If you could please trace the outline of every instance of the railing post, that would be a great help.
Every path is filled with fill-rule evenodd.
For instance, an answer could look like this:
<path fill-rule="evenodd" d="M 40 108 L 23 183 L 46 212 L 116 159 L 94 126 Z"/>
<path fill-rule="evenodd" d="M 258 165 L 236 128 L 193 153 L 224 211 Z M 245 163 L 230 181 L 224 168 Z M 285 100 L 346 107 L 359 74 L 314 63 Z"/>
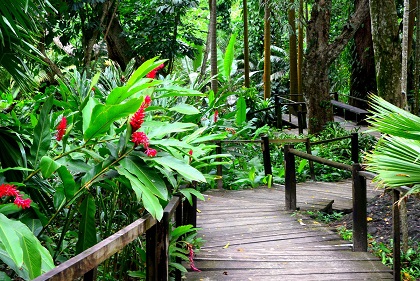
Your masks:
<path fill-rule="evenodd" d="M 168 267 L 169 263 L 168 259 L 169 239 L 169 212 L 164 212 L 163 216 L 160 222 L 158 222 L 146 232 L 146 251 L 147 255 L 146 260 L 146 280 L 150 281 L 159 280 L 165 281 L 169 279 L 168 271 Z"/>
<path fill-rule="evenodd" d="M 295 147 L 292 145 L 285 145 L 284 148 L 285 173 L 285 206 L 286 210 L 296 210 L 296 181 L 295 160 L 295 156 L 294 154 L 289 152 L 290 148 L 291 148 Z"/>
<path fill-rule="evenodd" d="M 363 176 L 359 176 L 359 172 L 361 168 L 360 164 L 354 163 L 352 166 L 352 188 L 353 210 L 353 251 L 358 252 L 367 252 L 367 210 L 366 187 L 366 180 Z"/>
<path fill-rule="evenodd" d="M 303 126 L 304 128 L 303 116 L 302 112 L 300 110 L 297 112 L 298 122 L 298 130 L 299 134 L 303 134 Z"/>
<path fill-rule="evenodd" d="M 351 140 L 351 156 L 353 163 L 359 163 L 359 148 L 358 137 L 358 133 L 352 133 Z"/>
<path fill-rule="evenodd" d="M 262 136 L 261 139 L 262 139 L 262 143 L 263 159 L 265 175 L 272 175 L 272 170 L 270 154 L 269 141 L 269 140 L 268 136 Z"/>
<path fill-rule="evenodd" d="M 217 181 L 217 185 L 218 189 L 223 189 L 222 169 L 222 165 L 218 164 L 220 165 L 217 165 L 217 175 L 218 177 L 216 181 Z M 220 154 L 222 153 L 222 149 L 221 142 L 219 141 L 217 141 L 216 144 L 217 145 L 216 150 L 216 154 Z M 217 158 L 216 161 L 221 161 L 221 159 L 219 158 Z"/>
<path fill-rule="evenodd" d="M 311 180 L 314 181 L 315 181 L 315 179 L 314 164 L 312 160 L 309 160 L 309 164 L 310 170 Z M 307 153 L 312 155 L 311 148 L 310 139 L 308 138 L 306 138 L 306 143 L 305 141 L 306 149 Z"/>
<path fill-rule="evenodd" d="M 394 281 L 400 281 L 401 269 L 401 255 L 400 250 L 401 252 L 400 245 L 400 213 L 399 209 L 398 202 L 400 198 L 400 193 L 397 189 L 393 189 L 393 203 L 392 207 L 393 221 L 393 261 L 394 259 L 393 265 L 393 269 Z"/>
<path fill-rule="evenodd" d="M 187 225 L 190 224 L 194 226 L 192 227 L 196 227 L 198 225 L 196 224 L 197 218 L 197 198 L 196 196 L 191 194 L 192 200 L 192 204 L 190 204 L 188 200 L 184 200 L 183 203 L 183 225 Z"/>
<path fill-rule="evenodd" d="M 275 108 L 276 120 L 276 124 L 277 128 L 282 129 L 282 107 L 280 101 L 280 97 L 279 95 L 275 95 Z"/>
<path fill-rule="evenodd" d="M 178 205 L 176 209 L 175 216 L 175 224 L 177 228 L 183 224 L 183 206 L 182 199 L 181 197 L 181 201 Z M 175 275 L 175 281 L 181 281 L 182 279 L 182 273 L 180 270 L 176 270 Z M 175 259 L 176 263 L 182 264 L 182 258 L 177 256 Z M 181 241 L 181 237 L 180 238 L 179 236 L 178 241 Z"/>

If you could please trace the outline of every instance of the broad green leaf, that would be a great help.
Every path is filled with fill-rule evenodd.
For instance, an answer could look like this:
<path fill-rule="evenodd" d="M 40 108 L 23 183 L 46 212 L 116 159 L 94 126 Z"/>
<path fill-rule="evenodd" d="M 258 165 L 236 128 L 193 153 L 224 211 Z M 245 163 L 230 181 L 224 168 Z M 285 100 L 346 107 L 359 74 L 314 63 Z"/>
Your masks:
<path fill-rule="evenodd" d="M 68 201 L 69 200 L 75 195 L 75 194 L 77 190 L 76 184 L 74 180 L 73 176 L 65 166 L 61 166 L 57 171 L 59 176 L 60 177 L 63 184 L 65 195 Z"/>
<path fill-rule="evenodd" d="M 156 196 L 164 200 L 168 200 L 168 191 L 166 186 L 164 182 L 158 174 L 153 170 L 149 168 L 141 162 L 133 157 L 128 157 L 120 161 L 120 165 L 132 174 L 136 176 L 143 184 L 145 186 Z"/>
<path fill-rule="evenodd" d="M 38 123 L 34 129 L 33 138 L 33 142 L 30 151 L 33 160 L 35 165 L 37 166 L 38 162 L 41 157 L 45 155 L 50 147 L 51 139 L 51 134 L 50 129 L 51 125 L 50 118 L 50 113 L 53 103 L 54 98 L 52 94 L 46 101 L 42 107 L 40 114 L 38 118 Z"/>
<path fill-rule="evenodd" d="M 187 143 L 176 139 L 172 139 L 168 138 L 169 139 L 164 138 L 166 139 L 156 140 L 151 140 L 150 143 L 152 145 L 158 145 L 166 147 L 172 146 L 173 147 L 189 149 L 193 148 L 193 146 Z"/>
<path fill-rule="evenodd" d="M 173 111 L 181 113 L 186 115 L 190 115 L 199 114 L 200 112 L 198 109 L 193 106 L 186 104 L 180 103 L 168 110 Z"/>
<path fill-rule="evenodd" d="M 21 171 L 33 171 L 33 169 L 21 167 L 7 167 L 9 168 L 1 169 L 0 168 L 0 173 L 3 173 L 10 170 Z"/>
<path fill-rule="evenodd" d="M 132 74 L 127 83 L 127 86 L 131 87 L 134 84 L 140 79 L 147 75 L 148 73 L 157 67 L 165 62 L 167 60 L 161 60 L 155 61 L 156 57 L 146 61 Z"/>
<path fill-rule="evenodd" d="M 96 244 L 97 243 L 95 221 L 95 216 L 96 210 L 95 201 L 92 195 L 88 194 L 82 203 L 80 207 L 81 219 L 79 226 L 78 240 L 76 244 L 76 253 L 80 253 Z"/>
<path fill-rule="evenodd" d="M 170 234 L 172 242 L 178 239 L 181 236 L 195 230 L 191 224 L 187 225 L 185 225 L 179 226 L 172 230 Z"/>
<path fill-rule="evenodd" d="M 20 245 L 19 238 L 16 234 L 16 232 L 11 222 L 13 222 L 1 213 L 0 216 L 0 239 L 1 243 L 5 248 L 6 252 L 16 265 L 17 267 L 21 267 L 23 263 L 23 253 L 22 248 L 17 245 Z"/>
<path fill-rule="evenodd" d="M 175 268 L 181 272 L 185 273 L 189 272 L 188 271 L 182 264 L 173 262 L 171 262 L 170 261 L 169 266 L 171 266 Z"/>
<path fill-rule="evenodd" d="M 142 128 L 147 134 L 150 140 L 151 139 L 160 139 L 166 136 L 167 135 L 178 132 L 182 132 L 186 131 L 191 130 L 197 127 L 197 125 L 192 123 L 186 123 L 174 122 L 174 123 L 154 121 L 147 121 L 143 123 Z"/>
<path fill-rule="evenodd" d="M 155 218 L 159 220 L 163 217 L 163 208 L 158 199 L 151 191 L 148 187 L 145 186 L 143 182 L 142 182 L 130 172 L 122 167 L 117 167 L 116 169 L 120 174 L 125 176 L 129 180 L 134 191 L 139 201 L 142 200 L 144 206 L 147 211 Z"/>
<path fill-rule="evenodd" d="M 207 95 L 196 90 L 186 88 L 174 85 L 170 85 L 160 88 L 156 88 L 155 91 L 157 94 L 157 98 L 177 97 L 182 96 L 205 96 Z"/>
<path fill-rule="evenodd" d="M 4 204 L 0 204 L 0 213 L 5 215 L 9 215 L 21 211 L 21 208 L 20 208 L 13 203 L 6 203 Z"/>
<path fill-rule="evenodd" d="M 205 142 L 217 140 L 221 140 L 226 138 L 226 135 L 224 134 L 209 134 L 211 135 L 207 135 L 200 137 L 198 137 L 191 141 L 192 144 Z"/>
<path fill-rule="evenodd" d="M 237 105 L 236 119 L 236 123 L 238 126 L 245 122 L 246 120 L 246 103 L 244 98 L 242 97 L 240 97 L 237 101 L 236 107 Z"/>
<path fill-rule="evenodd" d="M 89 126 L 86 131 L 84 135 L 84 140 L 88 141 L 95 137 L 97 137 L 107 132 L 113 122 L 122 118 L 127 118 L 131 114 L 137 111 L 140 106 L 142 102 L 140 99 L 133 99 L 123 104 L 113 105 L 108 105 L 98 104 L 93 108 L 92 115 Z"/>
<path fill-rule="evenodd" d="M 150 158 L 149 161 L 153 161 L 165 167 L 169 167 L 171 169 L 176 171 L 180 174 L 186 179 L 190 181 L 206 182 L 204 181 L 206 181 L 204 177 L 201 172 L 187 164 L 181 160 L 178 159 L 171 156 L 165 156 L 163 157 L 158 157 Z"/>
<path fill-rule="evenodd" d="M 225 79 L 229 81 L 231 76 L 232 69 L 232 65 L 234 60 L 234 48 L 236 41 L 237 34 L 232 34 L 229 41 L 228 45 L 225 52 L 224 61 L 224 71 Z"/>
<path fill-rule="evenodd" d="M 54 160 L 47 156 L 43 156 L 40 163 L 41 172 L 44 178 L 46 179 L 50 177 L 60 166 L 59 164 L 54 161 Z"/>
<path fill-rule="evenodd" d="M 83 122 L 83 132 L 85 133 L 86 131 L 89 126 L 91 120 L 93 109 L 95 106 L 99 104 L 99 103 L 95 98 L 91 97 L 90 97 L 87 103 L 83 109 L 82 108 Z"/>
<path fill-rule="evenodd" d="M 203 201 L 205 200 L 203 194 L 202 194 L 198 191 L 192 188 L 184 188 L 179 190 L 188 200 L 191 206 L 192 204 L 192 198 L 191 194 L 195 196 L 199 199 Z"/>
<path fill-rule="evenodd" d="M 0 272 L 0 281 L 12 281 L 8 275 L 4 272 Z"/>
<path fill-rule="evenodd" d="M 23 252 L 23 256 L 24 262 L 28 270 L 29 276 L 32 280 L 40 275 L 41 275 L 41 266 L 42 262 L 41 255 L 39 251 L 37 246 L 35 237 L 31 237 L 23 236 L 21 239 L 21 244 Z"/>
<path fill-rule="evenodd" d="M 92 89 L 98 82 L 101 74 L 100 70 L 99 72 L 97 72 L 91 80 L 91 82 L 89 88 L 90 89 Z"/>

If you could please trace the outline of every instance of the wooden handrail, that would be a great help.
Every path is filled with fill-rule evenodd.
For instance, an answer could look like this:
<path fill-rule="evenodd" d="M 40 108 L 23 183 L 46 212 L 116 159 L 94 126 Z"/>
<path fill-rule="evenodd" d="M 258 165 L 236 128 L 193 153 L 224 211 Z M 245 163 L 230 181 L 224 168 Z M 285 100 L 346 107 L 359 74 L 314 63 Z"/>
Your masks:
<path fill-rule="evenodd" d="M 349 171 L 352 171 L 352 166 L 350 165 L 345 164 L 337 162 L 320 157 L 303 152 L 300 151 L 295 149 L 290 148 L 289 151 L 291 153 L 302 158 L 330 166 L 336 168 Z"/>
<path fill-rule="evenodd" d="M 61 264 L 51 270 L 36 278 L 32 281 L 69 281 L 81 277 L 88 272 L 96 267 L 126 246 L 140 236 L 147 232 L 159 222 L 149 214 L 147 214 L 129 225 L 81 253 Z M 164 214 L 168 217 L 172 217 L 181 201 L 180 197 L 174 196 L 164 210 Z"/>

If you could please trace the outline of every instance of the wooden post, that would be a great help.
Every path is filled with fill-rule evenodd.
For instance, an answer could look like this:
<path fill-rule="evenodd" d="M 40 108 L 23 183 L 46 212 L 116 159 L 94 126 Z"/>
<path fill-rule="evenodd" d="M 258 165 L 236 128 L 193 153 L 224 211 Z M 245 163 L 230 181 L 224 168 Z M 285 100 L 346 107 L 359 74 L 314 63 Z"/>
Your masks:
<path fill-rule="evenodd" d="M 351 140 L 351 156 L 353 163 L 359 163 L 359 148 L 358 137 L 358 133 L 352 133 Z"/>
<path fill-rule="evenodd" d="M 359 163 L 354 163 L 352 166 L 352 189 L 353 197 L 352 195 L 353 203 L 353 251 L 358 252 L 367 252 L 367 210 L 366 187 L 366 179 L 358 174 L 361 168 Z"/>
<path fill-rule="evenodd" d="M 282 129 L 282 106 L 280 102 L 280 97 L 279 95 L 275 95 L 275 107 L 276 121 L 276 125 L 278 129 Z"/>
<path fill-rule="evenodd" d="M 183 225 L 187 225 L 190 224 L 194 226 L 192 227 L 196 227 L 196 223 L 197 203 L 197 198 L 195 195 L 191 195 L 192 197 L 192 205 L 190 204 L 188 200 L 184 200 L 183 203 Z"/>
<path fill-rule="evenodd" d="M 220 165 L 217 165 L 217 174 L 218 178 L 217 181 L 217 185 L 218 189 L 223 189 L 222 169 L 222 165 L 218 164 Z M 222 152 L 221 142 L 219 141 L 217 141 L 216 144 L 217 145 L 216 150 L 216 154 L 221 154 Z M 216 161 L 221 161 L 221 159 L 219 158 L 217 158 Z"/>
<path fill-rule="evenodd" d="M 299 134 L 303 134 L 303 130 L 304 124 L 302 111 L 301 113 L 300 109 L 297 113 L 298 121 L 298 130 Z"/>
<path fill-rule="evenodd" d="M 400 213 L 399 209 L 398 202 L 400 198 L 400 193 L 397 189 L 393 189 L 393 203 L 392 207 L 393 219 L 393 261 L 394 259 L 393 265 L 393 269 L 394 281 L 400 281 L 401 262 L 400 243 L 401 243 L 400 232 Z"/>
<path fill-rule="evenodd" d="M 272 175 L 272 170 L 270 154 L 269 141 L 269 140 L 268 136 L 264 136 L 260 139 L 262 139 L 262 146 L 263 158 L 265 175 Z"/>
<path fill-rule="evenodd" d="M 158 222 L 146 232 L 146 251 L 147 255 L 146 260 L 146 280 L 150 281 L 155 280 L 168 280 L 168 267 L 169 231 L 169 213 L 164 211 L 163 217 L 160 222 Z"/>
<path fill-rule="evenodd" d="M 181 226 L 183 223 L 183 203 L 181 202 L 179 203 L 176 209 L 175 218 L 175 223 L 176 227 Z M 182 273 L 180 270 L 176 270 L 175 275 L 175 281 L 181 281 L 182 279 Z M 177 256 L 175 259 L 176 263 L 182 264 L 182 258 Z M 178 240 L 179 242 L 181 239 L 181 237 L 179 237 Z"/>
<path fill-rule="evenodd" d="M 313 181 L 315 181 L 315 179 L 314 164 L 312 160 L 307 160 L 309 161 L 310 173 L 312 182 Z M 312 155 L 311 148 L 310 139 L 308 138 L 306 138 L 306 143 L 305 141 L 306 149 L 307 153 Z"/>
<path fill-rule="evenodd" d="M 285 173 L 285 206 L 286 210 L 296 210 L 296 181 L 295 160 L 295 156 L 294 154 L 289 152 L 289 149 L 295 147 L 292 145 L 285 145 L 284 148 Z"/>

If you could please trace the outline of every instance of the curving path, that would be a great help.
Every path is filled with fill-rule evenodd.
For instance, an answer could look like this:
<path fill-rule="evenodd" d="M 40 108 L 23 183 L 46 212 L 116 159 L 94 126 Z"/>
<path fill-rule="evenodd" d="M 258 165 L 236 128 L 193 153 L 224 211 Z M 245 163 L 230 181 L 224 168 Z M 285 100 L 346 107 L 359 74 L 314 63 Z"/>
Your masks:
<path fill-rule="evenodd" d="M 284 211 L 284 187 L 278 186 L 270 189 L 262 187 L 255 189 L 236 191 L 214 190 L 205 193 L 206 200 L 198 202 L 198 210 L 197 226 L 203 229 L 198 234 L 207 241 L 195 258 L 195 265 L 203 272 L 188 272 L 185 280 L 256 280 L 260 281 L 291 280 L 393 280 L 391 270 L 383 265 L 372 254 L 361 252 L 352 252 L 352 243 L 343 240 L 330 228 L 301 215 Z M 311 183 L 298 184 L 297 191 L 298 206 L 302 209 L 321 209 L 334 199 L 333 209 L 348 210 L 351 206 L 351 182 L 331 183 Z M 372 197 L 381 192 L 368 185 L 368 197 Z"/>

